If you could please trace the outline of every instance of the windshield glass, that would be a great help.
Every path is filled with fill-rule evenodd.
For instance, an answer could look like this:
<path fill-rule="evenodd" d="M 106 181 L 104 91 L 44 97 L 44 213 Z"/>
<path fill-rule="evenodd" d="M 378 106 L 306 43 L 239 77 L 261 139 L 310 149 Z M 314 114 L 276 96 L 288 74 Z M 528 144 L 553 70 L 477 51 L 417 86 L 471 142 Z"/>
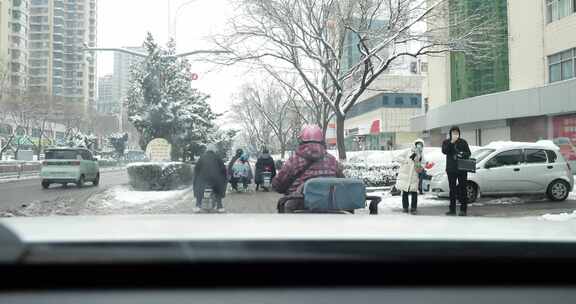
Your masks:
<path fill-rule="evenodd" d="M 541 5 L 519 5 L 520 0 L 453 0 L 447 1 L 401 0 L 0 0 L 0 219 L 27 217 L 54 219 L 65 214 L 68 219 L 97 216 L 110 221 L 117 215 L 153 215 L 165 220 L 168 214 L 186 217 L 192 226 L 200 214 L 208 214 L 215 227 L 227 227 L 228 218 L 247 220 L 250 226 L 262 223 L 243 215 L 268 215 L 291 228 L 310 221 L 322 226 L 335 213 L 343 216 L 330 233 L 339 234 L 346 217 L 395 216 L 401 221 L 418 221 L 423 214 L 428 220 L 448 223 L 445 235 L 466 234 L 448 227 L 460 221 L 451 216 L 466 216 L 481 224 L 489 218 L 533 218 L 536 225 L 550 225 L 550 219 L 570 220 L 576 217 L 576 191 L 574 185 L 576 155 L 576 6 L 572 0 L 547 0 Z M 498 166 L 478 165 L 501 147 L 520 147 L 512 153 L 491 157 Z M 296 219 L 287 214 L 318 213 L 318 217 Z M 196 236 L 206 232 L 182 229 Z M 370 226 L 354 230 L 371 233 Z"/>
<path fill-rule="evenodd" d="M 50 150 L 45 152 L 45 159 L 48 160 L 69 160 L 76 159 L 78 154 L 79 153 L 75 150 Z"/>
<path fill-rule="evenodd" d="M 486 158 L 488 156 L 496 150 L 492 149 L 481 149 L 479 150 L 478 150 L 473 153 L 472 152 L 471 158 L 477 159 L 475 160 L 478 162 L 479 162 Z"/>

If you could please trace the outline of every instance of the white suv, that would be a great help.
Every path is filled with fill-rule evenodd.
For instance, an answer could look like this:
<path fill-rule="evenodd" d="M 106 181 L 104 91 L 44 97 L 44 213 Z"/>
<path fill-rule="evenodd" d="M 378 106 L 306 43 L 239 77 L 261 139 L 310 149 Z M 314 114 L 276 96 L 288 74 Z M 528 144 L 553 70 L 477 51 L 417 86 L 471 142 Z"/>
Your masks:
<path fill-rule="evenodd" d="M 471 156 L 477 160 L 476 173 L 468 173 L 467 195 L 469 202 L 474 202 L 480 194 L 487 195 L 546 194 L 551 201 L 565 201 L 574 187 L 574 178 L 569 164 L 563 157 L 558 147 L 549 141 L 541 141 L 536 143 L 506 142 L 494 142 L 475 151 Z M 431 191 L 442 197 L 447 197 L 449 193 L 447 174 L 444 172 L 434 175 L 431 181 Z"/>

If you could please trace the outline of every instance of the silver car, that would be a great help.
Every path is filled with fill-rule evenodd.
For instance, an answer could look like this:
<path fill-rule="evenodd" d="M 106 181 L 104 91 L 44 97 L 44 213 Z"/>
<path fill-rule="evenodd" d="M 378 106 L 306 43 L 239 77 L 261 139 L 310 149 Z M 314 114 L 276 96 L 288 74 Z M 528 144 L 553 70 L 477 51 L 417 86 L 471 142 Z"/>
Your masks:
<path fill-rule="evenodd" d="M 547 141 L 533 143 L 507 142 L 496 142 L 475 151 L 471 156 L 477 160 L 476 173 L 469 173 L 466 188 L 469 202 L 474 202 L 481 195 L 510 195 L 533 194 L 545 194 L 551 201 L 562 201 L 567 199 L 574 186 L 574 178 L 569 164 L 562 155 L 559 148 L 552 143 Z M 449 197 L 449 191 L 448 180 L 446 172 L 435 174 L 431 181 L 431 191 L 441 197 Z"/>

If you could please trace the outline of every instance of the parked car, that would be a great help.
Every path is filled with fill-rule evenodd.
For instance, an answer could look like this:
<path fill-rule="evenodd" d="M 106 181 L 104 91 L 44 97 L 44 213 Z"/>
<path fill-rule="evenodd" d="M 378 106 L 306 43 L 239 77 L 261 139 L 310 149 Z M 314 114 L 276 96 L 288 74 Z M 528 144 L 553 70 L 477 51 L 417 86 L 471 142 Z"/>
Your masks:
<path fill-rule="evenodd" d="M 559 148 L 548 140 L 535 143 L 507 142 L 498 142 L 492 143 L 476 151 L 471 156 L 477 160 L 476 173 L 469 173 L 466 188 L 469 202 L 474 202 L 481 195 L 508 195 L 531 194 L 544 194 L 552 201 L 565 201 L 574 186 L 574 178 L 570 165 L 562 155 Z M 442 172 L 433 176 L 431 183 L 432 192 L 441 197 L 448 197 L 449 193 L 448 179 L 446 173 Z"/>
<path fill-rule="evenodd" d="M 66 185 L 69 183 L 73 183 L 82 188 L 86 182 L 92 182 L 93 186 L 98 186 L 100 179 L 100 175 L 98 162 L 89 150 L 81 148 L 58 148 L 56 149 L 49 149 L 45 151 L 45 159 L 41 170 L 42 186 L 45 190 L 52 184 L 59 184 Z"/>

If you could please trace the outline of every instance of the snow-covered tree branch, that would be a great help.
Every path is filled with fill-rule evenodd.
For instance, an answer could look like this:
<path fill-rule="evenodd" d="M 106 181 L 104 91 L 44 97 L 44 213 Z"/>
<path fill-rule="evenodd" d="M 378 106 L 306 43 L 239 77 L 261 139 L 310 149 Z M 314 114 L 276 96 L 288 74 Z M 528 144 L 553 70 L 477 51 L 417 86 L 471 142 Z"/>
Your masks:
<path fill-rule="evenodd" d="M 263 63 L 278 71 L 288 68 L 292 69 L 300 78 L 316 103 L 327 105 L 336 118 L 339 156 L 345 159 L 344 136 L 344 121 L 347 114 L 381 74 L 387 73 L 396 62 L 404 57 L 419 57 L 451 52 L 463 53 L 474 58 L 490 56 L 500 24 L 494 21 L 494 17 L 481 1 L 471 7 L 456 5 L 451 0 L 237 0 L 243 10 L 242 15 L 232 21 L 229 34 L 216 39 L 215 43 L 222 49 L 230 52 L 217 61 L 223 64 L 233 64 L 239 62 Z M 410 42 L 418 42 L 416 49 L 409 47 Z"/>

